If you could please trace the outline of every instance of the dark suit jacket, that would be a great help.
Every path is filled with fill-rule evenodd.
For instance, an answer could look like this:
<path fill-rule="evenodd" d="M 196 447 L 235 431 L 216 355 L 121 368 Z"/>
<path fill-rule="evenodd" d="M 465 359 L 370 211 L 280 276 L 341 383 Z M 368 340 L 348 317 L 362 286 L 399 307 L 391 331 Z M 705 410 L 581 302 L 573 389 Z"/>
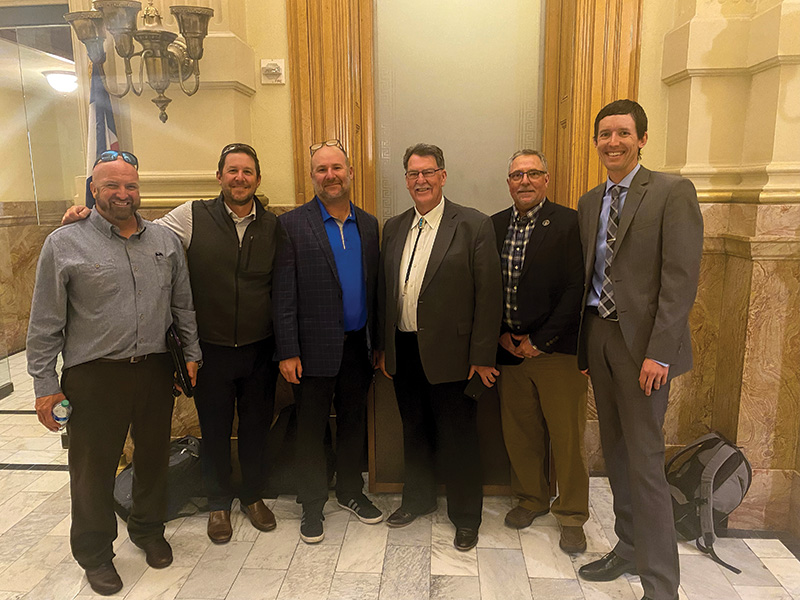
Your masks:
<path fill-rule="evenodd" d="M 669 377 L 673 377 L 692 369 L 692 353 L 688 317 L 696 296 L 703 242 L 703 223 L 694 186 L 689 180 L 675 175 L 654 172 L 642 167 L 632 180 L 621 214 L 611 271 L 620 326 L 626 345 L 637 365 L 647 358 L 670 364 Z M 585 280 L 584 305 L 592 280 L 599 215 L 606 183 L 604 182 L 581 197 L 578 207 L 581 238 L 585 259 Z M 587 369 L 586 346 L 581 338 L 578 355 L 580 369 Z"/>
<path fill-rule="evenodd" d="M 576 355 L 583 288 L 584 273 L 577 214 L 575 210 L 545 200 L 528 243 L 517 292 L 518 317 L 522 323 L 520 328 L 512 332 L 528 334 L 537 348 L 546 353 L 557 352 Z M 512 211 L 510 207 L 492 216 L 496 237 L 498 252 L 502 257 L 502 249 L 508 232 Z M 503 321 L 500 333 L 511 331 Z"/>
<path fill-rule="evenodd" d="M 342 293 L 334 257 L 318 204 L 315 199 L 279 217 L 279 241 L 273 280 L 274 323 L 277 360 L 300 356 L 305 376 L 336 376 L 341 364 L 344 336 Z M 368 313 L 367 324 L 368 340 L 376 334 L 376 289 L 379 254 L 379 237 L 377 219 L 355 206 L 355 216 L 361 239 L 362 261 Z"/>
<path fill-rule="evenodd" d="M 417 307 L 418 338 L 421 361 L 428 381 L 433 384 L 466 380 L 471 365 L 494 366 L 502 309 L 502 283 L 498 256 L 490 219 L 478 211 L 445 200 L 444 211 L 436 236 L 422 284 Z M 385 222 L 384 226 L 379 294 L 381 343 L 385 347 L 387 372 L 396 373 L 395 332 L 398 320 L 399 272 L 404 245 L 415 214 L 413 208 Z"/>

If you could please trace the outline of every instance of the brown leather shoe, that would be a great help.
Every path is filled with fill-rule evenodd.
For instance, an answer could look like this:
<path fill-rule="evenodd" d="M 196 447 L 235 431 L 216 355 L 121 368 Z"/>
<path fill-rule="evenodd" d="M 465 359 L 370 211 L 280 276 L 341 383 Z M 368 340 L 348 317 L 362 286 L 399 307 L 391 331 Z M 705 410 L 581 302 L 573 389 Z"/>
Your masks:
<path fill-rule="evenodd" d="M 221 544 L 229 542 L 232 536 L 232 529 L 229 510 L 218 510 L 209 512 L 209 517 L 207 529 L 207 533 L 212 542 L 217 544 Z"/>
<path fill-rule="evenodd" d="M 103 595 L 113 595 L 122 589 L 123 583 L 114 566 L 112 561 L 106 563 L 97 567 L 84 569 L 91 588 L 98 594 Z"/>
<path fill-rule="evenodd" d="M 242 504 L 241 507 L 242 512 L 247 516 L 254 527 L 262 531 L 270 531 L 276 528 L 276 520 L 274 515 L 271 510 L 267 507 L 261 499 L 256 502 L 246 506 Z"/>
<path fill-rule="evenodd" d="M 168 542 L 162 537 L 141 543 L 133 542 L 136 546 L 145 551 L 146 555 L 146 561 L 149 566 L 156 569 L 164 568 L 172 564 L 173 560 L 172 550 Z"/>
<path fill-rule="evenodd" d="M 561 526 L 560 548 L 566 553 L 571 554 L 583 553 L 587 549 L 587 544 L 584 532 L 582 526 Z"/>
<path fill-rule="evenodd" d="M 546 515 L 549 512 L 549 508 L 541 511 L 533 511 L 518 505 L 509 511 L 505 518 L 505 524 L 510 527 L 516 529 L 522 529 L 530 526 L 535 518 Z"/>

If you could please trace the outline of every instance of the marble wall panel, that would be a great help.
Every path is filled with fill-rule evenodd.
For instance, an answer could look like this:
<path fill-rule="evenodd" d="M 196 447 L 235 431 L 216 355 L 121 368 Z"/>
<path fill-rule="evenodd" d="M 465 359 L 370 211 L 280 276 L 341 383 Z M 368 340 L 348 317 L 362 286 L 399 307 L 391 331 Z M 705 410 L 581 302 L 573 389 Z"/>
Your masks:
<path fill-rule="evenodd" d="M 737 443 L 743 447 L 752 465 L 757 468 L 795 469 L 800 432 L 797 425 L 800 421 L 800 384 L 797 373 L 800 362 L 800 321 L 797 317 L 800 312 L 800 261 L 758 261 L 753 264 L 753 276 L 747 332 L 747 345 L 742 376 L 742 388 Z"/>
<path fill-rule="evenodd" d="M 720 317 L 713 410 L 712 427 L 734 441 L 737 434 L 739 415 L 739 400 L 741 391 L 751 287 L 752 263 L 745 259 L 728 255 L 725 260 L 725 269 Z"/>
<path fill-rule="evenodd" d="M 800 538 L 800 471 L 795 470 L 793 474 L 792 483 L 792 487 L 789 511 L 789 524 L 788 531 L 796 538 Z"/>
<path fill-rule="evenodd" d="M 24 349 L 26 333 L 35 278 L 36 266 L 44 239 L 55 227 L 51 225 L 41 225 L 30 224 L 0 227 L 0 251 L 5 257 L 0 263 L 5 262 L 5 266 L 0 265 L 0 277 L 3 315 L 0 319 L 8 348 L 10 354 Z"/>
<path fill-rule="evenodd" d="M 751 204 L 731 204 L 729 210 L 729 225 L 726 233 L 741 236 L 753 236 L 756 232 L 758 216 L 758 206 Z"/>
<path fill-rule="evenodd" d="M 700 204 L 704 228 L 704 237 L 708 237 L 719 236 L 728 232 L 730 215 L 730 209 L 732 205 L 722 203 L 704 202 Z"/>
<path fill-rule="evenodd" d="M 16 321 L 16 299 L 14 295 L 12 286 L 13 274 L 9 249 L 8 227 L 0 227 L 0 358 L 5 357 L 9 347 L 9 336 L 12 323 Z"/>
<path fill-rule="evenodd" d="M 789 509 L 796 472 L 792 470 L 758 469 L 754 468 L 752 484 L 743 502 L 729 517 L 728 526 L 735 529 L 785 531 L 789 530 Z"/>
<path fill-rule="evenodd" d="M 711 428 L 713 411 L 716 370 L 724 280 L 724 255 L 713 253 L 705 253 L 702 258 L 697 297 L 690 316 L 694 365 L 691 371 L 673 380 L 671 385 L 669 406 L 665 418 L 665 437 L 668 444 L 685 444 L 705 433 Z"/>
<path fill-rule="evenodd" d="M 757 224 L 756 229 L 756 235 L 761 236 L 776 236 L 800 239 L 800 205 L 796 204 L 775 204 L 759 207 Z"/>

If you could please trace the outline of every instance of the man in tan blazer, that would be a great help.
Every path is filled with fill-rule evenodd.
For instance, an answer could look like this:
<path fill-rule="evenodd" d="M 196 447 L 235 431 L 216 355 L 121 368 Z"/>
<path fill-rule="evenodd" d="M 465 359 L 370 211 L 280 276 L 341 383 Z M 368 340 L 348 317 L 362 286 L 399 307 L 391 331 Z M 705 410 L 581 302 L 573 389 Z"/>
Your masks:
<path fill-rule="evenodd" d="M 434 145 L 418 144 L 405 152 L 406 185 L 414 201 L 414 207 L 387 221 L 384 228 L 378 288 L 380 337 L 377 348 L 386 350 L 377 357 L 384 374 L 392 378 L 403 423 L 405 478 L 402 505 L 387 519 L 388 526 L 401 527 L 436 508 L 434 461 L 440 459 L 447 490 L 448 515 L 456 528 L 455 547 L 467 551 L 477 544 L 482 505 L 482 483 L 476 419 L 476 401 L 463 394 L 468 379 L 476 375 L 490 388 L 499 372 L 494 368 L 502 309 L 502 286 L 500 265 L 491 220 L 477 210 L 457 205 L 444 198 L 442 190 L 447 178 L 442 150 Z"/>
<path fill-rule="evenodd" d="M 585 297 L 578 353 L 579 366 L 591 379 L 598 411 L 602 447 L 614 499 L 616 547 L 605 556 L 580 568 L 579 575 L 586 580 L 607 581 L 626 573 L 639 573 L 644 591 L 643 600 L 674 600 L 678 598 L 679 566 L 670 495 L 664 472 L 664 439 L 662 430 L 671 380 L 692 368 L 692 354 L 688 317 L 696 295 L 703 239 L 703 225 L 695 190 L 690 181 L 678 176 L 650 171 L 639 164 L 640 151 L 647 141 L 647 117 L 641 106 L 631 100 L 618 100 L 604 107 L 595 118 L 594 141 L 601 161 L 608 171 L 608 180 L 581 197 L 578 207 L 580 229 L 585 261 Z"/>

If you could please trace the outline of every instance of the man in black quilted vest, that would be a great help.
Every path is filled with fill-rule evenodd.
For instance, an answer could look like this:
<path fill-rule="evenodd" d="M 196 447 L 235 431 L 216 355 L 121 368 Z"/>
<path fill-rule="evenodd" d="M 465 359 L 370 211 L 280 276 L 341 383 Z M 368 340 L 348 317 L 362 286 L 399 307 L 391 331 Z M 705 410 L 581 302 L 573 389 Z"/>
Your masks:
<path fill-rule="evenodd" d="M 223 147 L 216 175 L 222 191 L 215 199 L 186 202 L 155 221 L 168 227 L 179 236 L 186 251 L 197 317 L 200 343 L 204 353 L 203 369 L 198 374 L 195 399 L 202 435 L 202 461 L 204 480 L 209 502 L 208 536 L 214 543 L 226 543 L 233 537 L 230 514 L 233 498 L 238 495 L 241 508 L 256 529 L 268 531 L 276 527 L 275 517 L 261 499 L 265 478 L 265 441 L 273 414 L 277 364 L 272 361 L 274 350 L 271 297 L 273 260 L 275 254 L 277 218 L 256 200 L 255 194 L 261 180 L 260 167 L 256 151 L 248 144 L 234 143 Z M 234 412 L 238 413 L 238 453 L 242 474 L 241 487 L 236 491 L 231 484 L 231 436 Z M 82 216 L 86 207 L 72 207 L 65 216 L 65 223 Z"/>

